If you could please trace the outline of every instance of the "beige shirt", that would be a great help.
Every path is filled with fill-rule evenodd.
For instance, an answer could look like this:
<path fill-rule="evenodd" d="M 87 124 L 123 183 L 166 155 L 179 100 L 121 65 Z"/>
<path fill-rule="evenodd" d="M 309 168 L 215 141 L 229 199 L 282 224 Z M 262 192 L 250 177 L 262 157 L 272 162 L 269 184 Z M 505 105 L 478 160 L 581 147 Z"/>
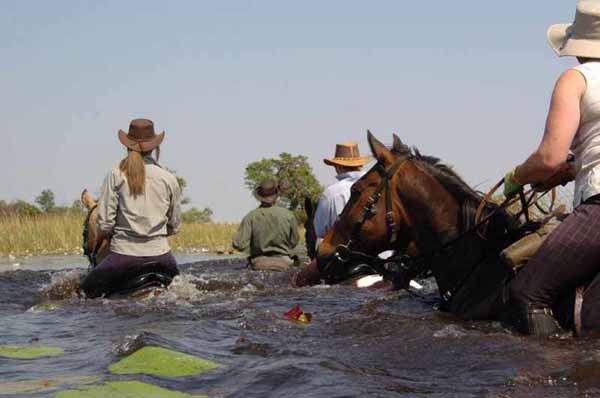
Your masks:
<path fill-rule="evenodd" d="M 180 210 L 181 195 L 180 188 L 175 176 L 163 168 L 151 157 L 146 157 L 146 178 L 145 193 L 134 198 L 130 193 L 126 177 L 117 166 L 110 171 L 103 184 L 97 210 L 97 226 L 100 231 L 112 236 L 110 250 L 116 253 L 135 256 L 152 256 L 161 255 L 169 252 L 170 248 L 167 237 L 178 232 L 180 225 Z"/>

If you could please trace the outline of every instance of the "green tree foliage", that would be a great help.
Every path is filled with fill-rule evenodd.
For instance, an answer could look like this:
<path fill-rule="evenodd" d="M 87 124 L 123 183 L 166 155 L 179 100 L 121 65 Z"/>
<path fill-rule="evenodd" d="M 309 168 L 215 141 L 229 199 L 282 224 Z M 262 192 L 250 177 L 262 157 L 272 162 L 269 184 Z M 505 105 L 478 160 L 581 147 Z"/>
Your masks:
<path fill-rule="evenodd" d="M 186 211 L 182 212 L 182 220 L 187 223 L 212 223 L 212 218 L 213 212 L 210 208 L 198 209 L 194 207 Z"/>
<path fill-rule="evenodd" d="M 55 200 L 54 193 L 49 189 L 44 189 L 35 199 L 35 203 L 37 203 L 44 212 L 48 212 L 52 210 L 55 206 Z"/>
<path fill-rule="evenodd" d="M 288 153 L 281 153 L 278 158 L 265 158 L 251 163 L 246 167 L 245 176 L 245 184 L 248 189 L 252 191 L 266 178 L 271 177 L 276 179 L 281 182 L 287 182 L 286 186 L 281 195 L 280 204 L 294 212 L 299 222 L 303 222 L 306 218 L 303 208 L 304 198 L 308 197 L 313 200 L 317 200 L 323 189 L 315 176 L 306 156 L 299 155 L 295 156 Z"/>

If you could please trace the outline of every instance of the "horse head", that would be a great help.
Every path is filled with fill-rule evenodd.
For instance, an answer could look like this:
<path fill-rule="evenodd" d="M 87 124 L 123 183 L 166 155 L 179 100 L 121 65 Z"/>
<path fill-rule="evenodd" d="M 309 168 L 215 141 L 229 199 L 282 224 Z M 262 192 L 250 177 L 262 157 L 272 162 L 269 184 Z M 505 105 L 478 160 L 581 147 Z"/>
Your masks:
<path fill-rule="evenodd" d="M 104 240 L 97 245 L 97 237 L 98 235 L 96 227 L 97 223 L 97 213 L 96 211 L 97 203 L 91 193 L 86 189 L 84 189 L 81 195 L 81 203 L 84 208 L 88 210 L 88 214 L 84 222 L 83 231 L 83 247 L 84 253 L 88 258 L 91 264 L 95 265 L 100 262 L 108 254 L 109 244 L 109 240 Z"/>

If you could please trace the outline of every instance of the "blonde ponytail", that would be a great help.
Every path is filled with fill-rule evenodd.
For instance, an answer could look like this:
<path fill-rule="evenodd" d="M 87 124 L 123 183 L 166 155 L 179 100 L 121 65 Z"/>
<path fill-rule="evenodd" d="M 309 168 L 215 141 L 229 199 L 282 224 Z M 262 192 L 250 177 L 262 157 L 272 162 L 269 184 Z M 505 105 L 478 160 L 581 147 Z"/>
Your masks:
<path fill-rule="evenodd" d="M 134 198 L 145 193 L 145 180 L 146 174 L 145 163 L 142 154 L 136 151 L 130 150 L 126 158 L 123 159 L 120 164 L 120 169 L 122 173 L 124 173 L 127 178 L 128 185 L 130 193 Z"/>

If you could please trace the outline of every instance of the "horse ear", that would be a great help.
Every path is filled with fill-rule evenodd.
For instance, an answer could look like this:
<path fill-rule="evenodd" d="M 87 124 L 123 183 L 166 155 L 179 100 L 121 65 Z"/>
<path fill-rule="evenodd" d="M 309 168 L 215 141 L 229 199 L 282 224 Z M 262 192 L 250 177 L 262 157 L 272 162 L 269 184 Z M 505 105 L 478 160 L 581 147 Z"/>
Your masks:
<path fill-rule="evenodd" d="M 368 140 L 373 156 L 381 163 L 385 164 L 389 164 L 393 162 L 393 155 L 391 151 L 383 144 L 367 129 Z"/>

